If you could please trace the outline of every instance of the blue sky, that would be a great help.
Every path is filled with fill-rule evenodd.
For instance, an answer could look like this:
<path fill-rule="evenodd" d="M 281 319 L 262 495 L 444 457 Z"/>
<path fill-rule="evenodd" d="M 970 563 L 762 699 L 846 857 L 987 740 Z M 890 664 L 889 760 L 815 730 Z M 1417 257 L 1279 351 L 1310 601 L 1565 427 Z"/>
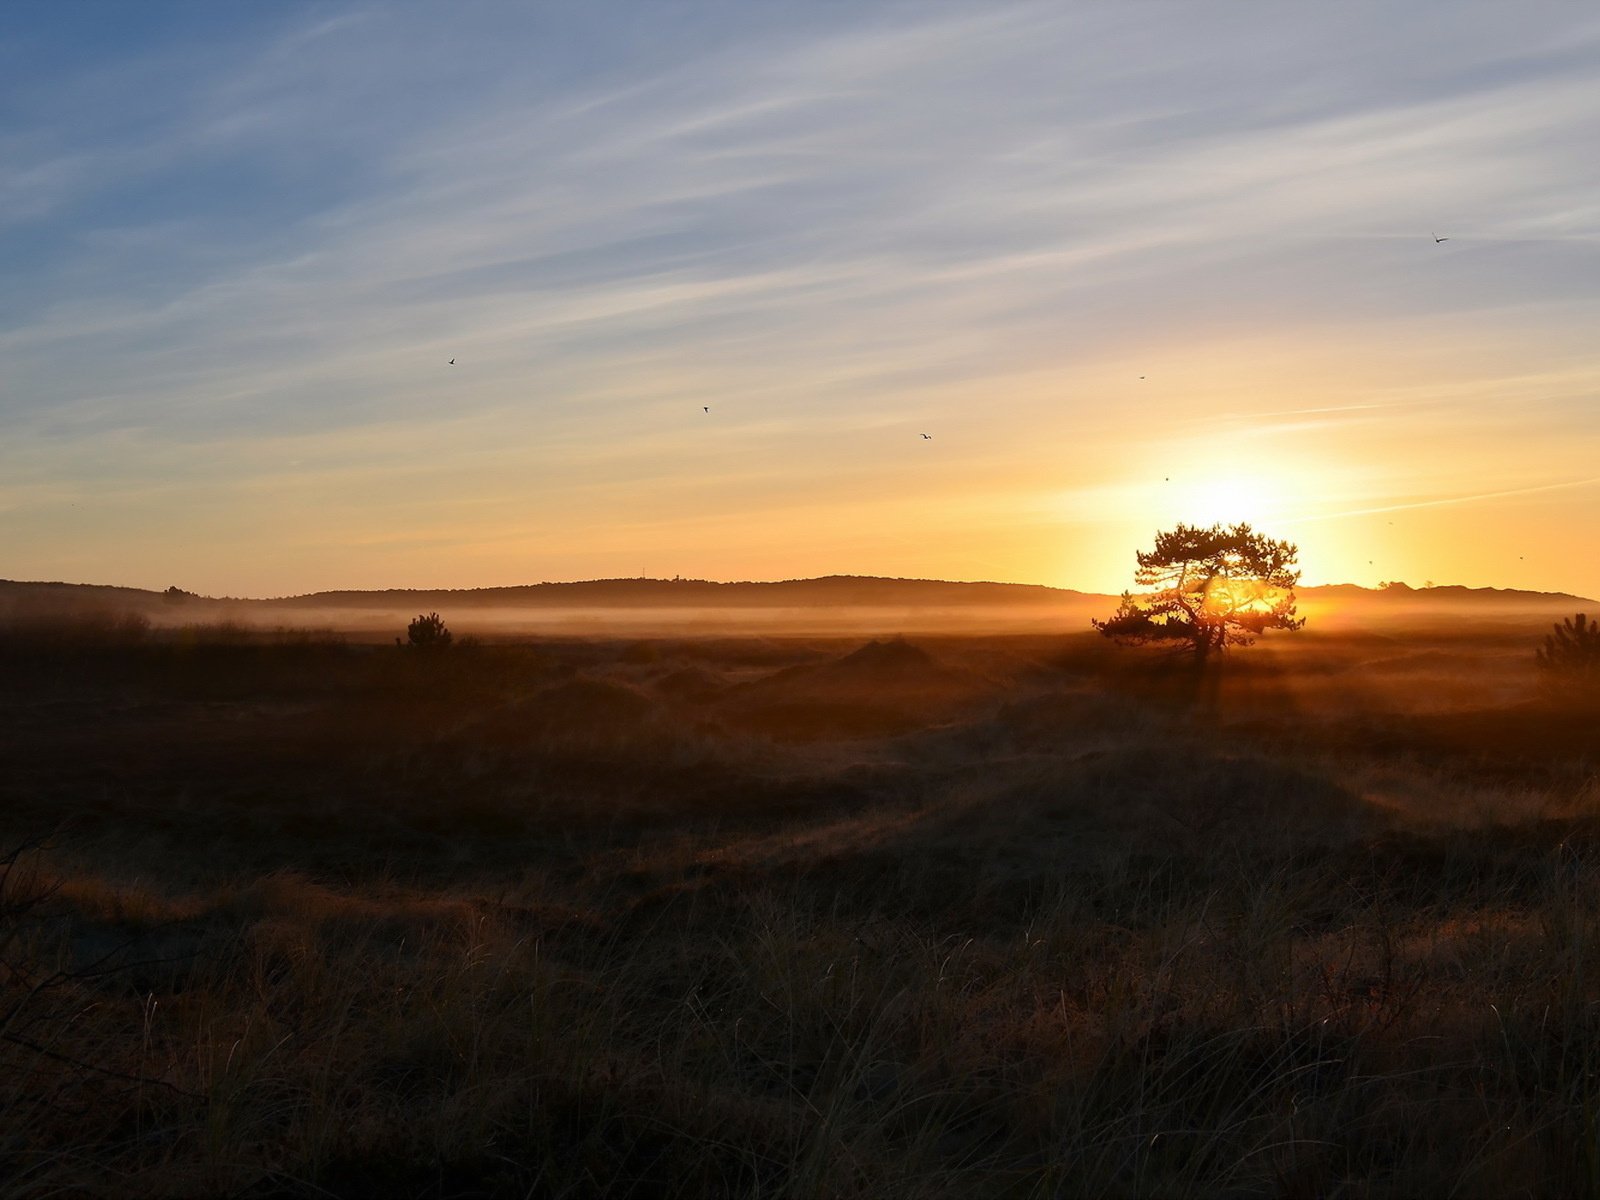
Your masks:
<path fill-rule="evenodd" d="M 1408 578 L 1600 592 L 1600 565 L 1577 554 L 1600 504 L 1600 11 L 1581 5 L 1426 4 L 20 4 L 0 34 L 0 574 L 264 595 L 340 586 L 459 586 L 644 573 L 758 579 L 841 572 L 1016 579 L 1115 590 L 1155 529 L 1177 520 L 1240 516 L 1301 542 L 1308 579 Z"/>

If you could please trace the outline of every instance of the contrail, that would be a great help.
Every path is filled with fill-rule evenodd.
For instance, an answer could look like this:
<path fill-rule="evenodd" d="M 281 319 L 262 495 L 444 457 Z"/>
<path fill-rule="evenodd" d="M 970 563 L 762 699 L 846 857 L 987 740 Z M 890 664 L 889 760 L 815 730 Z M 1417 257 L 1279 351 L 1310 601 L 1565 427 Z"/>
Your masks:
<path fill-rule="evenodd" d="M 1347 405 L 1301 408 L 1282 410 L 1272 410 L 1261 412 L 1225 412 L 1203 420 L 1216 420 L 1243 419 L 1297 415 L 1360 411 L 1397 407 L 1397 403 L 1363 403 Z"/>
<path fill-rule="evenodd" d="M 1334 513 L 1302 517 L 1283 522 L 1287 525 L 1409 510 L 1462 504 L 1497 498 L 1546 492 L 1587 486 L 1600 483 L 1600 477 L 1591 477 L 1586 479 L 1428 500 L 1350 510 Z"/>

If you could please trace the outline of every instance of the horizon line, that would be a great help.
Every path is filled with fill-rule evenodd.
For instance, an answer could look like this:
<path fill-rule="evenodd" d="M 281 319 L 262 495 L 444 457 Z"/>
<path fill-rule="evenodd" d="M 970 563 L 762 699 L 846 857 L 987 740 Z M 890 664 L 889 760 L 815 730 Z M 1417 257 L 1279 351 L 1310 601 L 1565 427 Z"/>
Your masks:
<path fill-rule="evenodd" d="M 219 602 L 267 603 L 307 600 L 330 595 L 357 595 L 457 593 L 464 594 L 597 584 L 687 584 L 719 587 L 772 586 L 840 581 L 925 584 L 964 587 L 994 587 L 1034 589 L 1097 598 L 1115 598 L 1121 592 L 1102 592 L 1042 583 L 986 579 L 966 580 L 926 577 L 837 574 L 775 579 L 742 579 L 722 580 L 694 577 L 617 576 L 466 587 L 431 586 L 337 587 L 271 596 L 215 595 L 178 589 L 196 600 Z M 1337 588 L 1353 589 L 1378 594 L 1396 588 L 1412 592 L 1434 592 L 1448 590 L 1513 593 L 1538 596 L 1563 597 L 1600 605 L 1600 600 L 1574 592 L 1453 583 L 1413 585 L 1398 579 L 1389 586 L 1371 586 L 1348 581 L 1298 585 L 1293 591 L 1300 593 Z M 158 598 L 166 594 L 166 590 L 123 584 L 0 578 L 0 586 L 83 588 L 138 592 Z"/>

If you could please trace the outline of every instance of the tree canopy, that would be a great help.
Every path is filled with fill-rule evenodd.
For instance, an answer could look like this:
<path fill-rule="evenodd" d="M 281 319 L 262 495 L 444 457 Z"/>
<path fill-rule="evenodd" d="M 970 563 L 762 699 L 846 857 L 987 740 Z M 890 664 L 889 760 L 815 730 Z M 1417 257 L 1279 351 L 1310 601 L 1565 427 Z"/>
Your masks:
<path fill-rule="evenodd" d="M 1297 616 L 1294 590 L 1300 576 L 1295 566 L 1297 546 L 1256 532 L 1246 523 L 1202 528 L 1179 524 L 1174 530 L 1158 533 L 1153 550 L 1137 552 L 1136 582 L 1142 593 L 1125 592 L 1115 615 L 1092 623 L 1106 637 L 1141 642 L 1171 642 L 1187 650 L 1199 663 L 1230 646 L 1247 644 L 1268 629 L 1299 629 L 1305 621 Z"/>

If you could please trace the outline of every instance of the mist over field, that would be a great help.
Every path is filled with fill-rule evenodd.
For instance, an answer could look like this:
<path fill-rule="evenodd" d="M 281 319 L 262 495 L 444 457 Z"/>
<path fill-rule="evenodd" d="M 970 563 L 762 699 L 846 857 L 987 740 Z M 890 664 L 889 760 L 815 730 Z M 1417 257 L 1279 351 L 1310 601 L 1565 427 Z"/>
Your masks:
<path fill-rule="evenodd" d="M 118 587 L 0 581 L 0 624 L 112 623 L 128 618 L 157 630 L 226 625 L 255 630 L 302 628 L 387 641 L 420 611 L 445 611 L 462 634 L 488 638 L 552 635 L 562 636 L 781 635 L 931 633 L 1050 633 L 1082 629 L 1116 603 L 1115 597 L 1033 585 L 847 577 L 764 583 L 719 583 L 701 580 L 608 580 L 484 589 L 353 591 L 268 599 L 202 597 L 174 588 L 165 593 Z M 1587 602 L 1564 594 L 1450 586 L 1413 589 L 1402 584 L 1373 589 L 1347 585 L 1299 589 L 1298 602 L 1319 628 L 1413 628 L 1440 622 L 1458 627 L 1506 622 L 1531 627 Z"/>

